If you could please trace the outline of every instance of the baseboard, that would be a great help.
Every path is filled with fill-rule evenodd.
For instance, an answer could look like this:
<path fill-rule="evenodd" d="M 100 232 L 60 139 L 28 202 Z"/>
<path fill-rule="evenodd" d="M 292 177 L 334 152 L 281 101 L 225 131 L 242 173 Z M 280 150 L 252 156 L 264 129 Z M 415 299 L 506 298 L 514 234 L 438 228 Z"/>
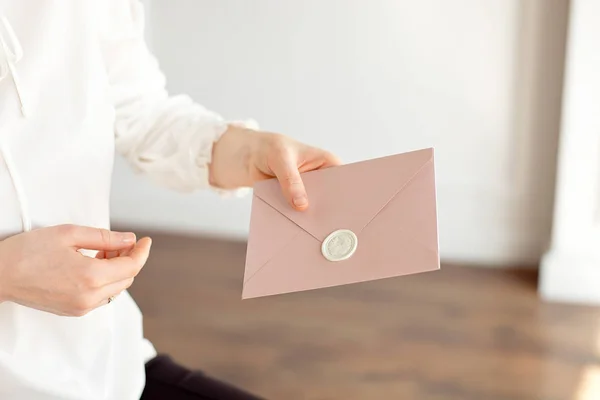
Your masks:
<path fill-rule="evenodd" d="M 550 251 L 543 256 L 540 271 L 540 282 L 539 287 L 540 295 L 545 301 L 556 302 L 600 305 L 600 257 L 593 255 L 570 254 L 557 251 Z"/>

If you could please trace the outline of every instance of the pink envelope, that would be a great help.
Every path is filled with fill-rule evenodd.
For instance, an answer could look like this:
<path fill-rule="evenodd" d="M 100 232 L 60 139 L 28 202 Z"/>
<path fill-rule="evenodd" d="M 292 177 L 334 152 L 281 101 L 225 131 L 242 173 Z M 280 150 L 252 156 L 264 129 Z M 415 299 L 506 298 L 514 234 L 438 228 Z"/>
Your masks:
<path fill-rule="evenodd" d="M 301 174 L 311 203 L 309 209 L 303 212 L 295 211 L 286 201 L 276 180 L 272 179 L 256 183 L 254 190 L 242 296 L 243 299 L 329 287 L 436 270 L 440 268 L 438 243 L 434 157 L 433 148 L 396 155 Z"/>

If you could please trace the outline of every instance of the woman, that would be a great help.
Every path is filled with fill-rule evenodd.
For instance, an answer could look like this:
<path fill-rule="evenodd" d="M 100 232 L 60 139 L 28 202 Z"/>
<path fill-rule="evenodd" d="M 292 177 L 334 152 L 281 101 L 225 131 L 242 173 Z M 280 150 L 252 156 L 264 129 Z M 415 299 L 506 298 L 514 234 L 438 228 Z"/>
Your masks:
<path fill-rule="evenodd" d="M 143 11 L 138 0 L 64 0 L 60 1 L 0 0 L 0 202 L 0 399 L 80 399 L 101 400 L 168 399 L 248 399 L 257 398 L 174 364 L 169 358 L 159 357 L 151 344 L 143 338 L 141 313 L 126 291 L 147 260 L 151 245 L 149 237 L 138 240 L 133 233 L 109 231 L 109 191 L 115 147 L 136 170 L 165 186 L 186 192 L 208 187 L 224 193 L 251 186 L 257 180 L 277 176 L 290 206 L 302 211 L 309 205 L 299 172 L 338 165 L 336 157 L 283 136 L 259 131 L 250 124 L 228 122 L 184 96 L 169 96 L 165 90 L 165 80 L 143 40 Z"/>

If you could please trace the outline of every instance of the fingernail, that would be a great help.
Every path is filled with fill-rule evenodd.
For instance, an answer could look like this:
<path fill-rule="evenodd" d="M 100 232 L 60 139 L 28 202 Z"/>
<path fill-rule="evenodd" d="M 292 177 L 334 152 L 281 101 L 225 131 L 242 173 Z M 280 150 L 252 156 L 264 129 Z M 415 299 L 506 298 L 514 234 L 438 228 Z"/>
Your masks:
<path fill-rule="evenodd" d="M 135 243 L 136 239 L 136 235 L 133 233 L 120 233 L 119 236 L 120 241 L 123 243 L 131 244 Z"/>
<path fill-rule="evenodd" d="M 307 205 L 308 203 L 307 197 L 305 196 L 299 196 L 294 198 L 293 197 L 293 202 L 296 207 L 303 207 Z"/>

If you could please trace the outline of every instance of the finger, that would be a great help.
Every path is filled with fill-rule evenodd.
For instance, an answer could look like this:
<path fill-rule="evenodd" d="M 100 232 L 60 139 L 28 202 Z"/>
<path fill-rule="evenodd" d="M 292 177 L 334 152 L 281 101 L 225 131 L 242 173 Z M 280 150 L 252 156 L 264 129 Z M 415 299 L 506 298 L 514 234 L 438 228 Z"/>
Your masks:
<path fill-rule="evenodd" d="M 117 251 L 108 251 L 107 250 L 105 259 L 111 259 L 119 256 L 120 252 L 120 250 L 115 250 Z"/>
<path fill-rule="evenodd" d="M 121 250 L 115 251 L 103 251 L 103 250 L 98 252 L 95 258 L 100 259 L 109 259 L 120 256 Z"/>
<path fill-rule="evenodd" d="M 129 258 L 139 264 L 143 266 L 146 262 L 149 256 L 150 251 L 152 243 L 151 237 L 145 237 L 137 242 L 136 246 L 130 249 L 125 250 L 124 254 L 121 258 Z"/>
<path fill-rule="evenodd" d="M 116 297 L 124 291 L 128 289 L 134 282 L 134 278 L 128 278 L 121 281 L 115 282 L 111 284 L 105 286 L 100 289 L 95 293 L 96 303 L 96 308 L 103 305 L 108 304 L 111 297 Z"/>
<path fill-rule="evenodd" d="M 275 159 L 273 165 L 270 166 L 280 183 L 284 195 L 290 204 L 297 210 L 304 210 L 309 206 L 308 201 L 307 194 L 298 169 L 296 159 L 288 153 L 283 153 Z"/>
<path fill-rule="evenodd" d="M 111 251 L 99 251 L 96 256 L 95 258 L 102 259 L 110 259 L 121 256 L 129 254 L 129 253 L 133 248 L 133 246 L 129 247 L 127 247 L 122 249 Z"/>
<path fill-rule="evenodd" d="M 328 152 L 315 148 L 313 148 L 305 153 L 303 157 L 304 161 L 299 164 L 299 170 L 301 173 L 316 170 L 325 169 L 330 167 L 337 166 L 342 164 L 340 159 L 336 156 Z"/>
<path fill-rule="evenodd" d="M 86 295 L 80 298 L 73 304 L 68 308 L 70 308 L 69 312 L 60 314 L 66 315 L 79 316 L 85 315 L 95 309 L 110 302 L 122 292 L 131 286 L 135 278 L 128 278 L 121 281 L 110 284 L 97 289 L 93 292 Z"/>
<path fill-rule="evenodd" d="M 136 240 L 135 234 L 130 232 L 119 232 L 98 228 L 70 225 L 63 225 L 56 228 L 59 230 L 58 234 L 65 238 L 69 245 L 79 249 L 99 250 L 112 251 L 132 246 Z"/>
<path fill-rule="evenodd" d="M 331 153 L 327 152 L 325 152 L 324 157 L 324 161 L 320 169 L 325 168 L 333 167 L 334 166 L 338 166 L 342 164 L 342 161 L 335 155 Z"/>
<path fill-rule="evenodd" d="M 100 282 L 100 286 L 105 286 L 112 283 L 137 276 L 139 272 L 145 264 L 148 258 L 151 246 L 151 238 L 143 238 L 128 252 L 123 255 L 109 259 L 98 260 L 94 267 L 93 274 L 97 275 L 97 281 Z"/>

